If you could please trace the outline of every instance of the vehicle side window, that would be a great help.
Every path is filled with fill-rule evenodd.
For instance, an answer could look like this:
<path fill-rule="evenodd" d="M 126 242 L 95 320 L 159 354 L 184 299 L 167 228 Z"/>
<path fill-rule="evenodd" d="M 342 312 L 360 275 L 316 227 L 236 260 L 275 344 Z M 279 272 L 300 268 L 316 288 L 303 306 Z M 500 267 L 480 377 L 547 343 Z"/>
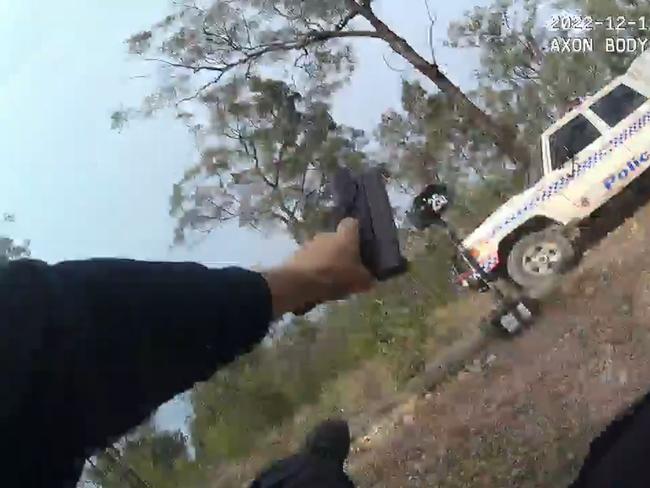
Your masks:
<path fill-rule="evenodd" d="M 596 114 L 612 128 L 642 105 L 647 99 L 646 97 L 626 85 L 621 84 L 591 106 L 591 110 Z"/>
<path fill-rule="evenodd" d="M 538 182 L 543 176 L 543 163 L 542 146 L 540 142 L 538 141 L 535 152 L 530 165 L 528 167 L 525 174 L 526 180 L 526 186 L 530 187 Z"/>
<path fill-rule="evenodd" d="M 551 165 L 553 170 L 560 168 L 569 160 L 597 139 L 601 135 L 597 128 L 587 119 L 580 113 L 566 124 L 553 133 L 549 138 L 551 159 Z"/>

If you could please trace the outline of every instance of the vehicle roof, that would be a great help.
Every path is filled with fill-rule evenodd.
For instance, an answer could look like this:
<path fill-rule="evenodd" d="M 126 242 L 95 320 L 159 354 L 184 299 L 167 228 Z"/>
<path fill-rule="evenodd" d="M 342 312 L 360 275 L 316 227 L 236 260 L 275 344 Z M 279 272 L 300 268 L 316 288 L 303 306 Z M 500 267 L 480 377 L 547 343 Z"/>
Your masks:
<path fill-rule="evenodd" d="M 612 80 L 593 94 L 585 97 L 579 105 L 568 111 L 559 119 L 550 126 L 542 133 L 542 137 L 545 137 L 556 131 L 559 128 L 563 126 L 570 120 L 575 117 L 579 113 L 584 113 L 593 103 L 607 94 L 612 89 L 623 81 L 627 77 L 627 73 L 617 77 Z"/>
<path fill-rule="evenodd" d="M 639 70 L 643 66 L 646 70 L 650 63 L 650 50 L 647 50 L 633 61 L 625 74 L 618 76 L 604 86 L 594 94 L 586 96 L 578 105 L 567 112 L 550 126 L 542 133 L 542 137 L 547 137 L 565 124 L 579 113 L 583 113 L 597 100 L 603 97 L 613 89 L 617 85 L 627 78 L 629 73 L 634 70 Z"/>

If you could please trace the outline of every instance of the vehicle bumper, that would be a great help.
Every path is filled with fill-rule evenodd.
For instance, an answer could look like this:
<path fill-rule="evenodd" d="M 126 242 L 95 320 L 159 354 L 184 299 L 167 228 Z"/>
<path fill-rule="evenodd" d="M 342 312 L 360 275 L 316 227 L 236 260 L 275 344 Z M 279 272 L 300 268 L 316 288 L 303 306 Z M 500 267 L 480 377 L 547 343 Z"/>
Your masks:
<path fill-rule="evenodd" d="M 464 265 L 454 264 L 454 268 L 455 276 L 454 283 L 459 286 L 482 292 L 489 291 L 489 282 L 493 281 L 493 271 L 498 265 L 498 257 L 479 262 L 484 273 L 483 278 L 477 270 L 473 269 L 469 263 L 465 263 Z"/>

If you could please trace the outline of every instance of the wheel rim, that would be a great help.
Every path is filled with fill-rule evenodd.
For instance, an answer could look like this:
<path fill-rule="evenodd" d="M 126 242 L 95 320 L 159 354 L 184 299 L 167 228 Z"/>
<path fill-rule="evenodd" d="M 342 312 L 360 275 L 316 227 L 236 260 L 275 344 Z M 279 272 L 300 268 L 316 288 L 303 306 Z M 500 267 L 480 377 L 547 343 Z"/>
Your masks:
<path fill-rule="evenodd" d="M 531 274 L 544 276 L 552 274 L 556 271 L 557 266 L 562 257 L 560 248 L 555 242 L 544 242 L 542 243 L 537 243 L 529 247 L 523 255 L 522 264 L 525 271 Z"/>

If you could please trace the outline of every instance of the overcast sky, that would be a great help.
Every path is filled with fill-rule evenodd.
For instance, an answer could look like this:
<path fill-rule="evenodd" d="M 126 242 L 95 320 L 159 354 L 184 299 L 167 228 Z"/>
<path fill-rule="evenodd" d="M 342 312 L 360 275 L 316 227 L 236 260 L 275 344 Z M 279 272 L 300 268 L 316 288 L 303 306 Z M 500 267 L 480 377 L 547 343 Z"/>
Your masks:
<path fill-rule="evenodd" d="M 121 105 L 136 104 L 147 92 L 147 79 L 131 79 L 150 69 L 127 56 L 123 41 L 132 33 L 143 30 L 169 13 L 169 0 L 114 0 L 108 1 L 62 0 L 51 2 L 32 0 L 0 0 L 0 43 L 6 47 L 0 62 L 0 212 L 16 213 L 17 223 L 2 229 L 17 238 L 30 238 L 34 257 L 50 262 L 95 257 L 122 257 L 150 260 L 193 260 L 210 266 L 237 265 L 272 265 L 284 259 L 293 247 L 285 238 L 262 239 L 258 234 L 231 226 L 217 230 L 199 248 L 169 251 L 173 222 L 167 213 L 171 186 L 196 159 L 197 151 L 184 126 L 165 114 L 145 122 L 132 123 L 122 134 L 110 130 L 110 113 Z M 372 131 L 386 108 L 400 106 L 400 73 L 387 68 L 382 55 L 397 69 L 408 67 L 378 40 L 359 41 L 356 51 L 361 62 L 351 84 L 336 97 L 334 112 L 337 121 Z M 466 87 L 472 82 L 472 71 L 476 66 L 476 55 L 467 51 L 453 51 L 442 46 L 450 19 L 460 17 L 465 10 L 486 0 L 457 0 L 453 2 L 429 1 L 438 20 L 435 30 L 436 59 L 452 80 Z M 427 17 L 424 0 L 377 0 L 376 13 L 424 54 L 429 54 Z M 165 409 L 159 417 L 164 425 L 176 425 L 184 412 L 176 406 Z"/>

